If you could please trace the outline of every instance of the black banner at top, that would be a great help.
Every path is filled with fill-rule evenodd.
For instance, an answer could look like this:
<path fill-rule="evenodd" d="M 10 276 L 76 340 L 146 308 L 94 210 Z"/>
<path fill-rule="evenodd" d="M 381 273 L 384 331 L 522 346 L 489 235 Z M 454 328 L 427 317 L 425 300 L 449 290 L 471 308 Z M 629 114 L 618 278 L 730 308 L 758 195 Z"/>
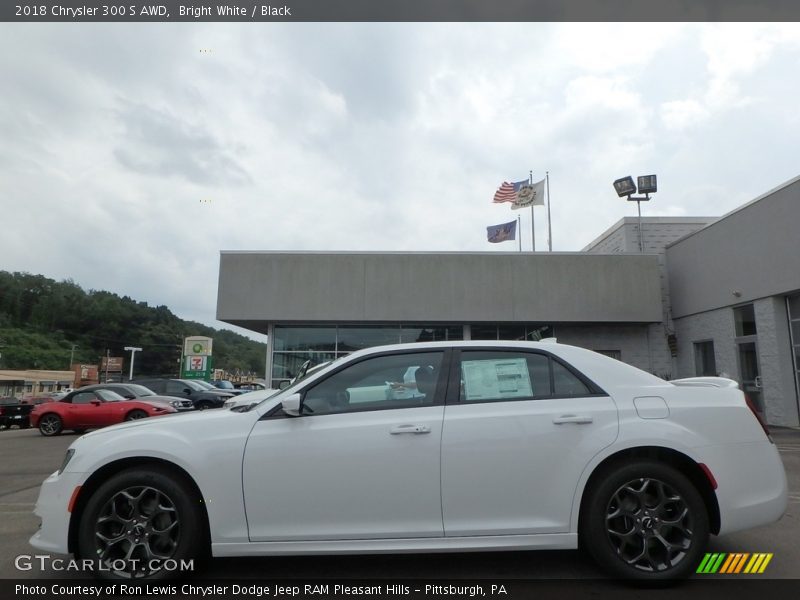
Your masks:
<path fill-rule="evenodd" d="M 180 0 L 1 0 L 0 5 L 0 21 L 11 22 L 290 22 L 573 22 L 720 21 L 800 21 L 800 3 L 795 0 L 198 0 L 194 1 Z M 619 36 L 626 35 L 623 27 Z"/>

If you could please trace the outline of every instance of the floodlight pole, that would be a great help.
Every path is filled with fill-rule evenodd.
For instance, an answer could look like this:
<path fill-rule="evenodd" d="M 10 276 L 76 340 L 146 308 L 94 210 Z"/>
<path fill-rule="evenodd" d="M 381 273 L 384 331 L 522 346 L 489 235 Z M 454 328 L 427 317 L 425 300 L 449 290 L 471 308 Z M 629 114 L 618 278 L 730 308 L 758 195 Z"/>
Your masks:
<path fill-rule="evenodd" d="M 131 352 L 131 357 L 129 373 L 129 381 L 132 381 L 133 371 L 134 365 L 135 353 L 142 350 L 142 348 L 127 346 L 123 350 Z"/>
<path fill-rule="evenodd" d="M 642 228 L 641 205 L 641 200 L 637 200 L 638 218 L 639 240 L 640 253 L 643 253 L 643 235 Z"/>

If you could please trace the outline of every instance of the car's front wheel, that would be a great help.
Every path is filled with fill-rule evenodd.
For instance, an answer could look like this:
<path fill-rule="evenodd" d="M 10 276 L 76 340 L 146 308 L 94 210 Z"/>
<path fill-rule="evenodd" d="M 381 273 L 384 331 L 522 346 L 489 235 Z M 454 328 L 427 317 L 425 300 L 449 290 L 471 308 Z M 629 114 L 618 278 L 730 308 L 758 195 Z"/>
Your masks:
<path fill-rule="evenodd" d="M 50 413 L 50 414 L 43 415 L 39 421 L 39 429 L 41 434 L 48 437 L 58 435 L 62 432 L 63 426 L 62 420 L 58 415 Z"/>
<path fill-rule="evenodd" d="M 213 404 L 207 401 L 203 401 L 198 403 L 196 407 L 198 411 L 199 410 L 207 410 L 213 408 Z"/>
<path fill-rule="evenodd" d="M 147 413 L 143 410 L 139 409 L 135 409 L 128 413 L 125 418 L 125 421 L 129 421 L 141 419 L 148 417 Z"/>
<path fill-rule="evenodd" d="M 706 506 L 700 494 L 687 477 L 671 466 L 654 461 L 639 460 L 625 465 L 621 465 L 605 473 L 589 491 L 582 518 L 581 541 L 596 561 L 617 577 L 648 582 L 661 582 L 686 578 L 694 571 L 706 547 L 709 535 L 709 521 Z"/>
<path fill-rule="evenodd" d="M 163 468 L 155 466 L 128 469 L 117 474 L 100 486 L 90 497 L 80 520 L 78 539 L 78 552 L 81 558 L 94 560 L 95 575 L 104 579 L 129 579 L 134 578 L 163 579 L 173 576 L 186 575 L 187 565 L 194 565 L 194 560 L 201 557 L 205 538 L 200 502 L 184 479 Z"/>

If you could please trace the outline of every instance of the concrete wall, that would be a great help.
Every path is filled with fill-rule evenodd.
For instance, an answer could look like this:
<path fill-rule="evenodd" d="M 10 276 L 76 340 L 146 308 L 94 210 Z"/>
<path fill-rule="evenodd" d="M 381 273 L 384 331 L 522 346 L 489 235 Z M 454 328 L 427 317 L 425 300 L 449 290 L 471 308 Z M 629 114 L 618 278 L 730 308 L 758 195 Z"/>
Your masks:
<path fill-rule="evenodd" d="M 798 409 L 785 300 L 781 297 L 771 297 L 757 300 L 753 303 L 756 320 L 757 341 L 763 400 L 767 420 L 771 425 L 798 426 Z M 717 371 L 741 382 L 738 363 L 733 308 L 727 307 L 681 318 L 674 321 L 678 344 L 678 377 L 695 377 L 694 350 L 693 343 L 713 339 Z"/>
<path fill-rule="evenodd" d="M 659 322 L 663 317 L 657 256 L 644 255 L 596 255 L 561 253 L 536 254 L 526 253 L 315 253 L 225 252 L 221 253 L 217 319 L 261 331 L 268 322 L 550 322 Z"/>
<path fill-rule="evenodd" d="M 673 319 L 755 299 L 782 295 L 800 288 L 800 178 L 777 189 L 724 217 L 707 227 L 669 246 L 666 252 Z"/>
<path fill-rule="evenodd" d="M 645 325 L 625 324 L 602 325 L 598 324 L 576 325 L 555 325 L 555 334 L 559 342 L 594 350 L 620 350 L 622 361 L 641 369 L 669 379 L 673 376 L 670 354 L 664 339 L 664 330 L 660 324 Z"/>

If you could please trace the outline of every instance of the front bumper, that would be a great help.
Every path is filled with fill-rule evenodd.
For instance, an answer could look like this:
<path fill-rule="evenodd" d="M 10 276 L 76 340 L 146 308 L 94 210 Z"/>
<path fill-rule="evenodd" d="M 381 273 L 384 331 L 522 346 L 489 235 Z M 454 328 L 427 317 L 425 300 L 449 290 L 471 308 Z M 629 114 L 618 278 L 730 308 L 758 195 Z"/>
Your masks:
<path fill-rule="evenodd" d="M 65 472 L 61 474 L 54 472 L 42 484 L 33 513 L 41 519 L 40 529 L 30 538 L 29 543 L 38 550 L 65 554 L 69 553 L 69 527 L 71 514 L 68 510 L 68 505 L 75 488 L 81 484 L 84 474 Z"/>

